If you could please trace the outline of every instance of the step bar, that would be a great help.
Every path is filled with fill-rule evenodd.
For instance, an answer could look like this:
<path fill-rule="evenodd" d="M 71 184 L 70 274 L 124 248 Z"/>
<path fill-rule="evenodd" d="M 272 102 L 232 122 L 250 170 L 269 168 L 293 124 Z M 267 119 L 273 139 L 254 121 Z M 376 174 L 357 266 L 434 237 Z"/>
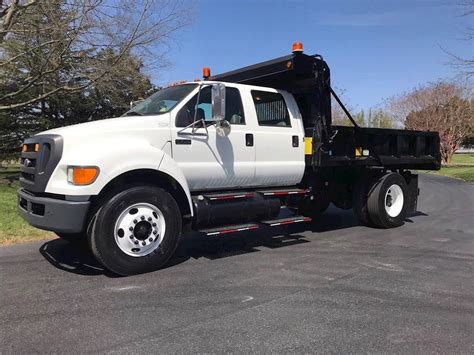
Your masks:
<path fill-rule="evenodd" d="M 221 201 L 239 199 L 243 199 L 250 198 L 254 196 L 258 193 L 264 196 L 276 196 L 299 195 L 306 195 L 311 191 L 308 189 L 302 189 L 294 188 L 292 189 L 268 189 L 252 191 L 227 192 L 221 193 L 204 193 L 196 197 L 200 198 L 200 199 L 204 198 L 210 201 Z"/>
<path fill-rule="evenodd" d="M 284 218 L 279 219 L 262 221 L 260 223 L 271 227 L 283 225 L 305 222 L 310 222 L 312 219 L 308 217 L 302 216 L 294 216 L 290 217 Z"/>
<path fill-rule="evenodd" d="M 292 216 L 279 219 L 270 220 L 262 221 L 259 223 L 253 223 L 234 225 L 224 226 L 206 229 L 204 229 L 198 231 L 204 233 L 208 236 L 214 236 L 226 234 L 246 231 L 259 229 L 262 226 L 267 226 L 272 227 L 292 224 L 306 222 L 310 222 L 311 218 L 303 216 Z"/>

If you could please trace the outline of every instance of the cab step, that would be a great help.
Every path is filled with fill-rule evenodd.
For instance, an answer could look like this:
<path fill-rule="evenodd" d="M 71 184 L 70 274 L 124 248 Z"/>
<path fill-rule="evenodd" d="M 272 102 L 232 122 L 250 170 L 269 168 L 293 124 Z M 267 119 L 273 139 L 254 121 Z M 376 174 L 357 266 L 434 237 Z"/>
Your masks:
<path fill-rule="evenodd" d="M 291 224 L 305 222 L 310 222 L 312 219 L 308 217 L 302 216 L 291 216 L 293 217 L 288 217 L 284 218 L 271 220 L 262 221 L 259 223 L 269 226 L 273 227 L 274 226 L 278 226 Z"/>
<path fill-rule="evenodd" d="M 243 199 L 250 198 L 254 196 L 254 193 L 250 192 L 236 192 L 234 193 L 231 192 L 227 193 L 214 193 L 202 194 L 202 196 L 210 201 L 221 201 L 226 200 Z"/>
<path fill-rule="evenodd" d="M 311 191 L 308 189 L 301 189 L 295 188 L 293 189 L 271 189 L 259 190 L 255 191 L 265 196 L 276 196 L 295 195 L 305 195 L 309 193 Z"/>
<path fill-rule="evenodd" d="M 221 235 L 226 234 L 238 232 L 258 229 L 260 225 L 252 223 L 247 224 L 233 225 L 217 227 L 216 228 L 204 229 L 199 230 L 199 232 L 206 233 L 207 236 Z"/>

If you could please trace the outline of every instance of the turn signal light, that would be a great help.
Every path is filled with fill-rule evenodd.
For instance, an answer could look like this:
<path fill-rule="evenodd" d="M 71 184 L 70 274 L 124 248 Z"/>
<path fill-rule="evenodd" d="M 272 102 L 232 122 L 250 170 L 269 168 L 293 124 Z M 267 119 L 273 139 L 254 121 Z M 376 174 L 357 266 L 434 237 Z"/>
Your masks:
<path fill-rule="evenodd" d="M 22 152 L 39 152 L 40 150 L 40 144 L 36 143 L 38 144 L 31 145 L 33 144 L 23 144 L 22 147 Z"/>
<path fill-rule="evenodd" d="M 292 46 L 292 52 L 295 53 L 302 53 L 303 51 L 303 43 L 301 42 L 294 42 Z"/>
<path fill-rule="evenodd" d="M 75 185 L 89 185 L 93 183 L 99 175 L 100 169 L 94 166 L 69 166 L 67 173 L 68 182 Z"/>
<path fill-rule="evenodd" d="M 211 69 L 208 67 L 204 67 L 203 70 L 203 78 L 206 79 L 210 77 L 211 75 Z"/>

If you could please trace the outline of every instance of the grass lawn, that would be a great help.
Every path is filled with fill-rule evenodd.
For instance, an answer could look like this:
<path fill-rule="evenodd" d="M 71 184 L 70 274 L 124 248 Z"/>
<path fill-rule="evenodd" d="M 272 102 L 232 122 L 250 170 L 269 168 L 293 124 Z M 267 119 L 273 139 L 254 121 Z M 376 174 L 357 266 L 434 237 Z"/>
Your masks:
<path fill-rule="evenodd" d="M 451 165 L 442 167 L 440 171 L 433 171 L 432 173 L 445 176 L 452 177 L 460 179 L 471 182 L 474 182 L 474 154 L 455 154 L 452 161 Z"/>
<path fill-rule="evenodd" d="M 16 191 L 19 186 L 18 179 L 19 171 L 19 167 L 9 167 L 6 169 L 0 167 L 0 245 L 5 245 L 44 239 L 49 239 L 54 237 L 53 233 L 37 229 L 27 224 L 17 213 L 17 204 Z"/>

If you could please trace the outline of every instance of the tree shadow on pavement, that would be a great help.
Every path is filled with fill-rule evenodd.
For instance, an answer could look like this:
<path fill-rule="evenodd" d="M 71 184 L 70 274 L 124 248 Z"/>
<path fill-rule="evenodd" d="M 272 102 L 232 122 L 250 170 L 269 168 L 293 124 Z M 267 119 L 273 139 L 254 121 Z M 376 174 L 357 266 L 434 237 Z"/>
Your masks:
<path fill-rule="evenodd" d="M 254 231 L 232 234 L 216 237 L 208 237 L 201 233 L 194 232 L 183 235 L 175 253 L 163 268 L 171 267 L 193 259 L 205 258 L 209 260 L 215 260 L 245 254 L 258 252 L 262 248 L 276 249 L 311 242 L 311 239 L 322 238 L 326 232 L 350 228 L 358 226 L 357 221 L 351 210 L 340 210 L 331 206 L 326 213 L 317 220 L 310 223 L 300 223 L 293 225 L 272 228 L 264 227 Z M 58 269 L 80 275 L 92 276 L 97 275 L 104 275 L 110 277 L 119 277 L 104 269 L 96 260 L 85 243 L 69 243 L 63 240 L 56 239 L 45 243 L 38 249 L 45 259 Z M 408 217 L 414 217 L 427 214 L 416 212 Z M 308 237 L 308 231 L 317 234 Z M 413 221 L 407 218 L 407 222 Z"/>

